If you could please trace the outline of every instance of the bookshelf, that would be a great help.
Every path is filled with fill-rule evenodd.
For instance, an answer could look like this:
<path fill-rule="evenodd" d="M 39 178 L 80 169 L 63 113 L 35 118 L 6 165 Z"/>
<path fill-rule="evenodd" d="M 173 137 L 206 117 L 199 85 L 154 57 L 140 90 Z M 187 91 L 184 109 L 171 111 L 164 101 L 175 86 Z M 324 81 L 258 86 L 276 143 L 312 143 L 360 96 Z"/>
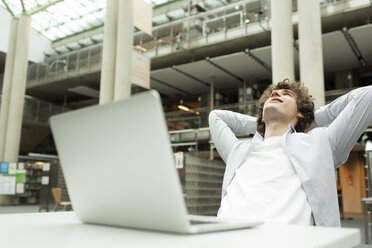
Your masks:
<path fill-rule="evenodd" d="M 58 162 L 54 161 L 50 162 L 40 161 L 30 161 L 14 162 L 0 162 L 0 196 L 4 197 L 8 200 L 0 203 L 0 205 L 8 205 L 31 204 L 35 205 L 40 203 L 41 192 L 44 188 L 48 192 L 50 188 L 50 180 L 51 168 Z M 48 193 L 45 197 L 49 197 Z"/>

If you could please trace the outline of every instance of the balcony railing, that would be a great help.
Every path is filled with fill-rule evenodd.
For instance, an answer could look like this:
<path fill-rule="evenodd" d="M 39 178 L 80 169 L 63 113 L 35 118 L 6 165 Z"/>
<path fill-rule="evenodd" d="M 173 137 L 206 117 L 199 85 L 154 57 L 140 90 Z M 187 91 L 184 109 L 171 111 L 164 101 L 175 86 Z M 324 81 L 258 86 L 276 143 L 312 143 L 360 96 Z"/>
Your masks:
<path fill-rule="evenodd" d="M 134 44 L 141 49 L 151 57 L 162 56 L 187 49 L 191 49 L 202 46 L 214 43 L 246 36 L 250 28 L 254 29 L 258 26 L 259 32 L 268 30 L 269 20 L 269 0 L 245 0 L 205 12 L 190 16 L 180 20 L 170 22 L 153 28 L 153 37 L 142 32 L 135 35 L 134 40 Z"/>
<path fill-rule="evenodd" d="M 270 0 L 246 0 L 201 13 L 154 27 L 152 31 L 154 36 L 150 36 L 138 30 L 134 35 L 133 45 L 152 58 L 158 56 L 166 55 L 181 51 L 237 38 L 260 32 L 264 32 L 269 30 L 270 16 Z M 50 82 L 58 81 L 74 77 L 81 75 L 99 72 L 101 68 L 102 44 L 97 44 L 92 46 L 68 53 L 47 58 L 45 62 L 40 64 L 33 64 L 29 66 L 27 87 L 30 87 Z M 322 8 L 326 8 L 332 4 L 343 5 L 338 9 L 345 10 L 348 8 L 348 3 L 352 0 L 322 0 L 321 3 Z M 293 11 L 297 12 L 297 1 L 293 0 Z"/>
<path fill-rule="evenodd" d="M 30 87 L 47 83 L 52 82 L 58 81 L 83 75 L 87 74 L 100 72 L 101 68 L 102 44 L 97 44 L 97 45 L 83 49 L 52 59 L 47 59 L 44 63 L 34 64 L 29 65 L 28 70 L 27 87 Z"/>
<path fill-rule="evenodd" d="M 168 126 L 170 131 L 188 129 L 197 129 L 204 128 L 209 126 L 208 121 L 208 116 L 211 110 L 211 107 L 205 107 L 203 108 L 199 108 L 193 109 L 189 112 L 185 111 L 177 111 L 169 112 L 165 113 L 166 118 Z M 248 101 L 250 102 L 241 103 L 227 104 L 213 107 L 216 109 L 228 110 L 254 116 L 256 115 L 256 107 L 257 101 Z M 347 89 L 342 89 L 327 91 L 325 92 L 326 102 L 327 104 L 334 100 L 338 97 L 349 92 L 355 88 L 349 88 Z"/>
<path fill-rule="evenodd" d="M 70 109 L 65 108 L 65 107 L 53 104 L 43 101 L 37 99 L 29 96 L 25 96 L 24 102 L 23 121 L 28 122 L 30 122 L 36 124 L 48 124 L 49 122 L 49 118 L 54 115 L 64 112 L 68 111 Z M 1 100 L 1 95 L 0 97 L 0 102 Z"/>

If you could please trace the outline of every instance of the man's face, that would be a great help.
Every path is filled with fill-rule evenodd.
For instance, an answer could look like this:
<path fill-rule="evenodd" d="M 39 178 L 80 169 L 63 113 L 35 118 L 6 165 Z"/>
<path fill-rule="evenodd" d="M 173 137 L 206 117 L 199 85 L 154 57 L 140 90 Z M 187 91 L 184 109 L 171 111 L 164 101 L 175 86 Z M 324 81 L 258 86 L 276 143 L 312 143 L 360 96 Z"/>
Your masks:
<path fill-rule="evenodd" d="M 282 121 L 286 123 L 292 123 L 292 121 L 297 120 L 296 117 L 302 116 L 297 110 L 297 101 L 296 103 L 297 98 L 296 94 L 292 91 L 287 89 L 280 89 L 278 90 L 273 90 L 270 97 L 266 101 L 264 105 L 263 112 L 263 119 L 265 123 L 267 123 L 273 120 L 278 121 Z"/>

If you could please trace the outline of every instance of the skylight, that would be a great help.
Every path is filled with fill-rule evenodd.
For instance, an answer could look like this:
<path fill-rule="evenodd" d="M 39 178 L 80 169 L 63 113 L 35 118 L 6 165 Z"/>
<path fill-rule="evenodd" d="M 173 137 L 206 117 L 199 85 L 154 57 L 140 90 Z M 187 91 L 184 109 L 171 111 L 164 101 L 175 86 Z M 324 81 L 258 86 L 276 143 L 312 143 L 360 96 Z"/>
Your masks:
<path fill-rule="evenodd" d="M 104 24 L 106 4 L 106 0 L 64 0 L 60 1 L 52 0 L 0 0 L 0 6 L 7 10 L 12 14 L 16 16 L 21 15 L 23 11 L 22 2 L 23 2 L 26 13 L 31 12 L 49 4 L 56 3 L 45 10 L 32 15 L 32 20 L 31 24 L 33 29 L 40 33 L 50 40 L 53 41 L 85 31 L 93 28 L 102 26 Z M 144 0 L 155 5 L 156 5 L 168 2 L 168 0 Z"/>

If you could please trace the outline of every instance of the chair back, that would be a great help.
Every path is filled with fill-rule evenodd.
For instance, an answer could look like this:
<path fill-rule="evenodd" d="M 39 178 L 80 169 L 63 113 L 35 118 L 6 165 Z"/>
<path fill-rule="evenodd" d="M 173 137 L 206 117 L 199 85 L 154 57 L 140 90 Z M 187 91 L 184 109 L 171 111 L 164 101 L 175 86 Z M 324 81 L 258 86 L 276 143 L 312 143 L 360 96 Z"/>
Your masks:
<path fill-rule="evenodd" d="M 61 188 L 52 188 L 52 193 L 55 201 L 58 205 L 61 201 Z"/>

